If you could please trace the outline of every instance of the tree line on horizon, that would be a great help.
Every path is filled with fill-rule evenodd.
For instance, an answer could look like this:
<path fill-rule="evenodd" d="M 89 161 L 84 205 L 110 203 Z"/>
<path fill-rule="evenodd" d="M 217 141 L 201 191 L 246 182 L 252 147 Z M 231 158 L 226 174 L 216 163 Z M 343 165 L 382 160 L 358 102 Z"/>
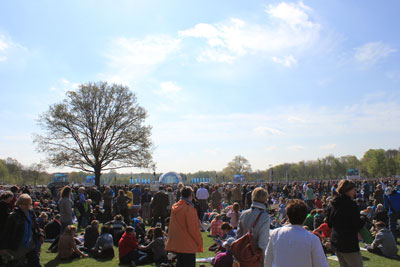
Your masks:
<path fill-rule="evenodd" d="M 199 171 L 192 173 L 179 173 L 185 182 L 190 183 L 193 178 L 211 178 L 211 181 L 215 183 L 232 182 L 234 174 L 242 174 L 246 181 L 291 181 L 322 180 L 339 179 L 346 176 L 348 169 L 358 169 L 361 177 L 375 178 L 382 177 L 390 177 L 400 174 L 400 150 L 396 149 L 368 149 L 360 160 L 352 155 L 336 157 L 333 155 L 329 155 L 323 158 L 315 160 L 301 161 L 297 163 L 288 163 L 280 164 L 264 170 L 252 170 L 251 165 L 247 159 L 242 156 L 236 156 L 222 171 Z M 0 159 L 0 184 L 34 185 L 47 184 L 53 181 L 54 174 L 46 171 L 46 166 L 42 164 L 33 164 L 29 166 L 24 166 L 15 159 L 12 158 Z M 158 179 L 161 173 L 121 173 L 113 170 L 102 175 L 102 182 L 106 184 L 129 184 L 129 178 L 145 178 L 153 181 Z M 74 183 L 83 184 L 86 180 L 86 176 L 94 174 L 81 171 L 67 172 L 69 181 Z"/>

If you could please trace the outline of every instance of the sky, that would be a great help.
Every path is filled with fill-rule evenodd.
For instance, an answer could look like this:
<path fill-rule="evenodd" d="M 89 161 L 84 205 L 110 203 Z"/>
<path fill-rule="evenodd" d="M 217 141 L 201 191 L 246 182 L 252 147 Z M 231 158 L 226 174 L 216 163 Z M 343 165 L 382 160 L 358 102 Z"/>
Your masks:
<path fill-rule="evenodd" d="M 164 0 L 130 1 L 80 0 L 72 1 L 17 0 L 0 2 L 0 158 L 12 157 L 24 165 L 41 162 L 46 156 L 37 152 L 32 135 L 41 132 L 36 119 L 52 105 L 62 101 L 67 91 L 77 89 L 79 84 L 98 81 L 105 81 L 126 85 L 136 94 L 139 104 L 149 112 L 145 123 L 152 126 L 152 139 L 155 147 L 153 155 L 158 171 L 195 172 L 199 170 L 222 170 L 237 154 L 246 157 L 254 170 L 264 170 L 277 164 L 322 158 L 330 154 L 337 156 L 354 155 L 360 158 L 370 148 L 396 149 L 400 147 L 400 16 L 400 0 L 381 1 L 315 0 L 294 1 L 224 0 L 214 1 Z"/>

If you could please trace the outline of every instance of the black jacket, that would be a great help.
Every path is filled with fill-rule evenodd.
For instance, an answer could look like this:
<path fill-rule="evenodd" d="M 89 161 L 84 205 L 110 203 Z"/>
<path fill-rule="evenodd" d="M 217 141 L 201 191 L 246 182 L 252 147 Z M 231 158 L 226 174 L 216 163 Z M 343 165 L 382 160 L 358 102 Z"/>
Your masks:
<path fill-rule="evenodd" d="M 44 229 L 46 236 L 46 238 L 50 239 L 54 239 L 60 235 L 61 233 L 61 223 L 57 220 L 53 220 L 51 221 L 45 225 Z"/>
<path fill-rule="evenodd" d="M 364 226 L 364 222 L 360 219 L 360 215 L 356 203 L 347 196 L 341 194 L 332 201 L 332 205 L 328 212 L 328 226 L 333 228 L 331 236 L 331 243 L 333 248 L 340 252 L 345 253 L 349 253 L 356 252 L 360 251 L 358 240 L 358 233 L 360 229 Z"/>
<path fill-rule="evenodd" d="M 6 202 L 2 201 L 0 201 L 0 231 L 2 231 L 3 227 L 4 227 L 7 220 L 8 216 L 10 212 L 10 208 L 8 204 Z"/>
<path fill-rule="evenodd" d="M 88 225 L 90 226 L 87 226 L 84 236 L 84 247 L 91 249 L 95 246 L 98 236 L 99 238 L 99 233 L 98 229 L 92 226 L 92 225 Z"/>
<path fill-rule="evenodd" d="M 3 233 L 0 239 L 0 249 L 4 249 L 17 250 L 20 245 L 22 241 L 25 228 L 25 222 L 28 222 L 28 219 L 22 210 L 19 208 L 15 210 L 8 216 Z M 32 236 L 33 240 L 37 240 L 40 235 L 40 231 L 37 223 L 35 214 L 33 210 L 30 210 L 30 214 L 32 223 Z"/>

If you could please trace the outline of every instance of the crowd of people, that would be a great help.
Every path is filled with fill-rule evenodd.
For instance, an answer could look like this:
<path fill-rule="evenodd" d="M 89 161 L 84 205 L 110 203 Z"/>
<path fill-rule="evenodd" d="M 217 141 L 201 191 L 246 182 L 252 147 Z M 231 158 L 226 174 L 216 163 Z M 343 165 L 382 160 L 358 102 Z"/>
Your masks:
<path fill-rule="evenodd" d="M 0 186 L 0 244 L 1 266 L 40 266 L 40 253 L 56 253 L 56 260 L 70 260 L 86 257 L 108 260 L 114 258 L 116 248 L 120 263 L 131 266 L 144 265 L 190 267 L 196 265 L 196 253 L 208 250 L 216 252 L 212 264 L 216 267 L 240 265 L 241 266 L 328 266 L 327 255 L 330 253 L 337 256 L 340 266 L 363 266 L 359 245 L 365 243 L 367 251 L 389 258 L 397 258 L 398 248 L 400 209 L 400 181 L 395 178 L 380 179 L 302 182 L 199 184 L 186 185 L 182 184 L 160 185 L 157 191 L 152 191 L 148 185 L 122 185 L 94 187 L 76 187 L 66 186 L 62 188 Z M 250 260 L 242 257 L 237 250 L 249 236 L 254 250 Z M 206 232 L 215 242 L 211 247 L 203 247 L 203 236 L 201 232 Z M 52 243 L 46 252 L 41 251 L 44 242 Z"/>

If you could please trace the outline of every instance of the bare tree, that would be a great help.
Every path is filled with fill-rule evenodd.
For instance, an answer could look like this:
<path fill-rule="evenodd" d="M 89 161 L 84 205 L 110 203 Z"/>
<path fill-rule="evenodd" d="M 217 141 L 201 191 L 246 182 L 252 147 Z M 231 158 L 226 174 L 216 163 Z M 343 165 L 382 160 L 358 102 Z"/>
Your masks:
<path fill-rule="evenodd" d="M 38 121 L 45 133 L 36 135 L 34 141 L 37 145 L 39 151 L 47 154 L 47 161 L 54 166 L 65 166 L 90 172 L 94 172 L 96 185 L 100 186 L 100 178 L 102 171 L 119 168 L 134 167 L 144 168 L 153 167 L 152 154 L 151 127 L 143 125 L 146 117 L 146 111 L 138 105 L 136 97 L 127 87 L 114 84 L 110 85 L 105 82 L 81 84 L 76 91 L 69 91 L 63 102 L 52 105 L 47 112 L 41 115 Z"/>

